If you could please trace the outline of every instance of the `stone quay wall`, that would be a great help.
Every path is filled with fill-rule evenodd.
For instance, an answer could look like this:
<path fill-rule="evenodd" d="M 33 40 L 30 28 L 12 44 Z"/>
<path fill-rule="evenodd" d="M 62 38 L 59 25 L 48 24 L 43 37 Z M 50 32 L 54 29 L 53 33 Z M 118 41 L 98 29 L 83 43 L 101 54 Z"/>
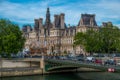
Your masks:
<path fill-rule="evenodd" d="M 0 59 L 0 77 L 13 76 L 18 76 L 29 75 L 42 74 L 46 73 L 44 71 L 44 65 L 43 67 L 44 63 L 42 59 L 31 59 L 33 58 L 29 59 L 31 58 L 27 58 L 25 59 Z"/>
<path fill-rule="evenodd" d="M 34 70 L 30 69 L 32 70 L 19 70 L 21 71 L 16 70 L 10 71 L 0 72 L 0 77 L 4 77 L 17 76 L 21 76 L 30 75 L 43 74 L 43 70 L 41 69 L 32 69 Z"/>

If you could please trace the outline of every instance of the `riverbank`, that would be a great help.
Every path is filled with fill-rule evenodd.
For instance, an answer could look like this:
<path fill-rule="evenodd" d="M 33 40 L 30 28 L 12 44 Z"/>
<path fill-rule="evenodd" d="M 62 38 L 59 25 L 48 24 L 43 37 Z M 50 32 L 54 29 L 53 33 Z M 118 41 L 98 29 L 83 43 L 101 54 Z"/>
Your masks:
<path fill-rule="evenodd" d="M 15 76 L 20 76 L 29 75 L 44 74 L 44 67 L 42 66 L 41 68 L 41 65 L 43 65 L 42 60 L 41 58 L 38 59 L 28 58 L 23 59 L 25 58 L 21 59 L 23 58 L 19 59 L 4 59 L 6 58 L 2 59 L 4 58 L 0 59 L 0 77 Z"/>
<path fill-rule="evenodd" d="M 36 59 L 30 58 L 26 58 L 24 59 L 16 59 L 12 60 L 6 59 L 1 59 L 0 64 L 0 77 L 14 76 L 18 76 L 33 75 L 48 74 L 56 73 L 67 72 L 80 72 L 80 71 L 84 72 L 82 71 L 89 72 L 87 71 L 91 72 L 89 71 L 93 72 L 100 71 L 100 70 L 90 68 L 86 68 L 80 67 L 82 68 L 78 68 L 74 69 L 76 68 L 71 69 L 67 68 L 69 69 L 60 69 L 56 70 L 46 71 L 45 64 L 45 62 L 41 59 L 40 58 L 38 59 L 34 58 Z M 106 70 L 107 72 L 107 69 Z"/>
<path fill-rule="evenodd" d="M 46 72 L 42 69 L 35 67 L 30 68 L 26 67 L 27 68 L 6 68 L 0 69 L 0 77 L 8 77 L 21 76 L 34 75 L 44 75 L 49 74 L 62 73 L 71 72 L 69 73 L 74 72 L 99 72 L 99 70 L 97 70 L 86 68 L 82 68 L 71 70 L 64 70 L 56 71 Z"/>
<path fill-rule="evenodd" d="M 27 69 L 24 68 L 23 70 L 21 69 L 16 68 L 18 69 L 13 68 L 15 69 L 9 68 L 6 70 L 4 70 L 0 72 L 0 77 L 4 77 L 13 76 L 21 76 L 30 75 L 43 74 L 43 70 L 42 69 L 34 68 L 25 68 Z"/>
<path fill-rule="evenodd" d="M 54 73 L 56 74 L 44 75 L 38 75 L 26 76 L 22 76 L 18 77 L 20 76 L 10 77 L 0 78 L 0 80 L 120 80 L 120 76 L 119 73 L 115 73 L 101 72 L 72 72 L 74 73 L 70 72 L 72 73 L 69 72 L 67 73 L 56 73 L 58 74 Z"/>

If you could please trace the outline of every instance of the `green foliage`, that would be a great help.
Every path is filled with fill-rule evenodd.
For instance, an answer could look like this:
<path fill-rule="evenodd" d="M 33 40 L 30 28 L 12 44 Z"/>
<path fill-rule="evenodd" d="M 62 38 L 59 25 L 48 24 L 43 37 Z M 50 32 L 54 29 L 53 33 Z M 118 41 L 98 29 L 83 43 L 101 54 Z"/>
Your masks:
<path fill-rule="evenodd" d="M 8 20 L 0 19 L 0 54 L 3 55 L 7 55 L 5 56 L 10 57 L 11 53 L 15 54 L 22 49 L 24 44 L 25 40 L 22 36 L 22 32 L 20 31 L 19 27 Z"/>
<path fill-rule="evenodd" d="M 119 52 L 120 46 L 120 31 L 117 27 L 113 26 L 108 26 L 100 29 L 100 34 L 104 37 L 100 38 L 103 40 L 103 44 L 104 52 L 109 53 L 115 52 Z"/>
<path fill-rule="evenodd" d="M 82 45 L 87 52 L 91 53 L 95 52 L 96 53 L 100 52 L 98 53 L 107 53 L 120 52 L 120 31 L 117 27 L 110 25 L 109 26 L 103 27 L 96 31 L 91 29 L 86 31 L 85 33 L 79 32 L 75 35 L 74 40 L 74 46 Z"/>
<path fill-rule="evenodd" d="M 64 54 L 67 54 L 67 52 L 68 51 L 64 50 Z"/>
<path fill-rule="evenodd" d="M 74 39 L 75 43 L 74 41 L 74 46 L 76 46 L 80 44 L 84 45 L 85 43 L 84 44 L 85 40 L 84 42 L 85 38 L 85 34 L 81 32 L 79 32 L 75 35 Z"/>

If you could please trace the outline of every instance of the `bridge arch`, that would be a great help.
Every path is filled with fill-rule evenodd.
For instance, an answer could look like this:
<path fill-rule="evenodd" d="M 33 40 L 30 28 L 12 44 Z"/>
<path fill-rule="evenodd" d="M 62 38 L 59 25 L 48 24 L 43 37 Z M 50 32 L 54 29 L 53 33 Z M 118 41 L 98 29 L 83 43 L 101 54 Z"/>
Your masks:
<path fill-rule="evenodd" d="M 94 69 L 102 71 L 107 71 L 108 67 L 108 66 L 101 65 L 95 64 L 85 63 L 73 61 L 67 60 L 59 60 L 49 59 L 51 60 L 46 60 L 45 63 L 47 67 L 46 66 L 46 71 L 54 71 L 61 70 L 72 69 L 83 68 L 87 68 Z"/>

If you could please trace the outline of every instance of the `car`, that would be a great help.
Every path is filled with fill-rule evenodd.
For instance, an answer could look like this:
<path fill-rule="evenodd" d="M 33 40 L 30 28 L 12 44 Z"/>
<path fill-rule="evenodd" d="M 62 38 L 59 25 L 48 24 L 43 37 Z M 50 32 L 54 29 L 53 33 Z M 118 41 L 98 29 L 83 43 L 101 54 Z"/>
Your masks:
<path fill-rule="evenodd" d="M 116 65 L 116 61 L 112 59 L 108 59 L 110 60 L 107 60 L 103 63 L 106 65 Z"/>
<path fill-rule="evenodd" d="M 87 62 L 94 62 L 95 60 L 96 59 L 92 56 L 87 56 L 86 59 Z"/>
<path fill-rule="evenodd" d="M 102 64 L 102 60 L 100 59 L 95 59 L 95 63 L 98 64 Z"/>
<path fill-rule="evenodd" d="M 65 56 L 60 56 L 59 59 L 66 60 L 68 58 Z"/>
<path fill-rule="evenodd" d="M 76 56 L 76 59 L 79 61 L 85 61 L 85 60 L 84 56 Z"/>
<path fill-rule="evenodd" d="M 115 64 L 120 66 L 120 62 L 117 63 Z"/>
<path fill-rule="evenodd" d="M 117 53 L 115 54 L 110 55 L 113 57 L 120 57 L 120 53 Z"/>

